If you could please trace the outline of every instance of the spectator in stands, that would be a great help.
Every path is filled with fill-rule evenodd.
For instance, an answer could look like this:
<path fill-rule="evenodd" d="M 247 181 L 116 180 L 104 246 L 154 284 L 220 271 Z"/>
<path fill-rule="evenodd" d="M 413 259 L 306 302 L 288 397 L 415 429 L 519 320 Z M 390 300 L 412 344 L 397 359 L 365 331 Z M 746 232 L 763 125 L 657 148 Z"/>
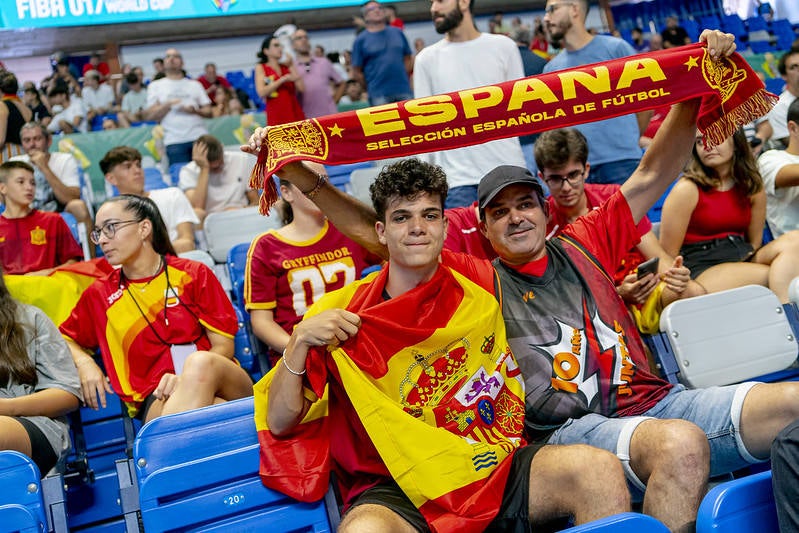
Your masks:
<path fill-rule="evenodd" d="M 118 119 L 122 127 L 129 127 L 134 123 L 143 121 L 144 110 L 147 105 L 147 89 L 144 87 L 142 78 L 134 70 L 125 77 L 128 85 L 128 90 L 123 97 L 118 115 Z"/>
<path fill-rule="evenodd" d="M 518 49 L 512 40 L 503 35 L 493 35 L 477 31 L 469 5 L 464 2 L 433 2 L 430 11 L 436 32 L 444 36 L 440 41 L 422 50 L 416 58 L 414 69 L 414 97 L 419 98 L 492 84 L 496 84 L 524 77 L 524 70 Z M 477 187 L 480 177 L 496 166 L 503 164 L 513 164 L 524 168 L 526 163 L 518 138 L 507 138 L 468 147 L 425 154 L 424 159 L 442 167 L 446 174 L 451 188 L 447 196 L 447 208 L 471 205 L 477 198 Z M 469 65 L 480 65 L 474 69 Z"/>
<path fill-rule="evenodd" d="M 644 215 L 637 226 L 641 241 L 629 250 L 611 272 L 618 293 L 630 308 L 639 331 L 651 334 L 659 331 L 659 320 L 662 309 L 678 299 L 706 294 L 704 288 L 690 278 L 690 272 L 683 264 L 682 258 L 669 255 L 661 246 L 648 218 Z M 536 163 L 539 169 L 539 178 L 545 182 L 551 193 L 547 200 L 548 213 L 547 238 L 552 238 L 563 233 L 564 229 L 581 217 L 597 209 L 620 189 L 616 184 L 585 184 L 585 177 L 588 171 L 588 147 L 585 137 L 575 128 L 548 130 L 539 136 L 535 146 Z M 658 257 L 658 268 L 656 273 L 639 277 L 636 269 L 643 261 Z"/>
<path fill-rule="evenodd" d="M 0 395 L 3 399 L 3 410 L 0 416 L 0 449 L 18 451 L 30 457 L 38 467 L 43 478 L 68 451 L 70 439 L 66 414 L 78 408 L 82 399 L 79 380 L 67 346 L 53 322 L 39 308 L 16 301 L 11 295 L 0 272 L 0 329 L 3 333 L 3 341 L 0 350 Z"/>
<path fill-rule="evenodd" d="M 115 96 L 112 88 L 106 83 L 101 83 L 100 73 L 95 70 L 88 70 L 84 76 L 84 86 L 82 92 L 82 99 L 88 123 L 91 125 L 94 119 L 98 116 L 113 112 L 115 108 Z"/>
<path fill-rule="evenodd" d="M 388 25 L 395 27 L 403 31 L 405 26 L 403 20 L 398 17 L 396 6 L 390 4 L 385 6 L 386 18 Z"/>
<path fill-rule="evenodd" d="M 291 333 L 308 308 L 322 296 L 361 278 L 362 269 L 381 261 L 341 233 L 330 224 L 310 199 L 288 182 L 281 182 L 280 190 L 282 199 L 280 209 L 284 226 L 277 230 L 271 230 L 257 237 L 251 243 L 245 274 L 244 296 L 246 308 L 250 313 L 252 328 L 257 337 L 270 348 L 269 362 L 275 363 L 285 348 Z"/>
<path fill-rule="evenodd" d="M 770 150 L 762 154 L 758 161 L 759 170 L 763 178 L 766 195 L 766 218 L 770 231 L 774 237 L 779 237 L 788 232 L 799 229 L 799 98 L 788 107 L 787 118 L 787 127 L 789 134 L 789 141 L 786 150 Z"/>
<path fill-rule="evenodd" d="M 107 116 L 102 119 L 101 128 L 103 131 L 110 130 L 119 129 L 119 125 L 116 119 L 112 116 Z"/>
<path fill-rule="evenodd" d="M 23 103 L 18 96 L 19 87 L 16 75 L 6 70 L 0 70 L 0 93 L 2 97 L 2 105 L 0 105 L 0 162 L 6 161 L 12 157 L 23 153 L 20 135 L 21 126 L 31 120 L 33 115 L 32 110 Z"/>
<path fill-rule="evenodd" d="M 266 121 L 268 125 L 277 125 L 305 119 L 305 117 L 296 94 L 304 90 L 304 81 L 290 57 L 287 64 L 279 63 L 283 53 L 283 47 L 276 35 L 270 34 L 262 41 L 261 50 L 256 54 L 261 63 L 255 67 L 255 85 L 257 94 L 266 102 Z"/>
<path fill-rule="evenodd" d="M 507 35 L 512 31 L 510 26 L 504 23 L 504 15 L 502 11 L 495 11 L 495 12 L 492 18 L 489 22 L 489 26 L 490 30 L 489 33 Z"/>
<path fill-rule="evenodd" d="M 53 116 L 51 123 L 47 126 L 48 130 L 54 133 L 60 132 L 65 134 L 76 133 L 85 133 L 88 127 L 86 111 L 80 98 L 76 96 L 71 96 L 68 89 L 61 85 L 57 85 L 48 91 L 48 99 L 54 113 L 57 105 L 62 109 Z"/>
<path fill-rule="evenodd" d="M 291 36 L 296 68 L 303 80 L 304 89 L 298 95 L 305 117 L 312 118 L 337 113 L 336 105 L 344 91 L 343 79 L 327 58 L 312 56 L 309 38 L 306 30 L 299 28 Z"/>
<path fill-rule="evenodd" d="M 788 107 L 799 97 L 799 47 L 792 47 L 780 57 L 778 64 L 778 70 L 786 83 L 785 88 L 779 97 L 779 101 L 767 115 L 767 119 L 759 124 L 757 136 L 765 141 L 770 141 L 770 147 L 784 149 L 787 145 L 789 136 L 786 119 Z"/>
<path fill-rule="evenodd" d="M 388 265 L 378 276 L 324 296 L 288 336 L 281 363 L 256 386 L 256 402 L 268 399 L 264 420 L 258 420 L 263 456 L 276 459 L 285 448 L 300 451 L 282 459 L 262 462 L 270 477 L 301 476 L 306 489 L 327 476 L 305 458 L 324 458 L 324 469 L 334 470 L 346 510 L 339 532 L 457 530 L 526 531 L 555 518 L 571 515 L 578 524 L 626 509 L 629 501 L 618 460 L 609 453 L 584 446 L 520 446 L 524 389 L 513 376 L 517 367 L 504 336 L 499 306 L 490 294 L 440 261 L 446 222 L 442 212 L 448 184 L 441 169 L 413 158 L 387 166 L 370 189 L 377 212 L 376 232 L 389 254 Z M 319 433 L 319 426 L 300 423 L 324 388 L 329 394 L 329 432 Z M 514 414 L 495 424 L 494 416 L 474 416 L 493 400 Z M 489 466 L 474 466 L 474 446 L 493 457 Z M 495 383 L 477 391 L 475 378 L 462 379 L 457 376 L 491 376 Z M 406 458 L 400 467 L 397 457 Z"/>
<path fill-rule="evenodd" d="M 709 292 L 716 292 L 719 283 L 724 283 L 724 288 L 754 284 L 766 286 L 776 293 L 782 303 L 788 302 L 788 288 L 792 279 L 799 275 L 799 231 L 790 232 L 763 246 L 762 242 L 766 208 L 766 196 L 760 174 L 742 130 L 738 131 L 718 147 L 705 149 L 701 135 L 697 135 L 692 154 L 683 176 L 669 193 L 663 207 L 660 231 L 660 242 L 666 252 L 674 256 L 682 255 L 692 277 Z"/>
<path fill-rule="evenodd" d="M 160 57 L 152 59 L 153 75 L 150 81 L 155 81 L 162 78 L 166 76 L 164 59 Z"/>
<path fill-rule="evenodd" d="M 42 80 L 41 87 L 49 96 L 49 90 L 55 87 L 66 87 L 71 94 L 80 95 L 81 89 L 80 85 L 77 80 L 77 73 L 71 73 L 72 66 L 67 57 L 60 57 L 54 65 L 54 71 L 52 75 Z"/>
<path fill-rule="evenodd" d="M 666 28 L 661 33 L 664 48 L 668 49 L 668 48 L 690 44 L 690 39 L 686 31 L 683 27 L 679 26 L 677 17 L 671 16 L 666 18 Z"/>
<path fill-rule="evenodd" d="M 197 78 L 204 88 L 208 96 L 211 100 L 212 104 L 215 104 L 216 89 L 219 87 L 223 87 L 228 89 L 232 89 L 232 86 L 226 78 L 217 74 L 217 69 L 216 64 L 212 62 L 207 62 L 204 67 L 204 74 Z"/>
<path fill-rule="evenodd" d="M 127 81 L 127 76 L 132 72 L 133 68 L 130 63 L 124 63 L 120 70 L 119 77 L 114 84 L 115 86 L 116 101 L 121 103 L 123 97 L 130 89 L 129 85 Z"/>
<path fill-rule="evenodd" d="M 349 79 L 345 84 L 345 93 L 339 100 L 337 107 L 338 111 L 342 111 L 367 107 L 369 106 L 368 100 L 364 96 L 364 91 L 360 81 L 353 79 Z"/>
<path fill-rule="evenodd" d="M 632 45 L 635 50 L 640 53 L 647 52 L 650 50 L 650 42 L 643 37 L 643 31 L 640 27 L 636 27 L 631 30 Z"/>
<path fill-rule="evenodd" d="M 31 109 L 32 113 L 31 121 L 37 122 L 46 128 L 52 119 L 52 115 L 47 107 L 43 102 L 39 91 L 32 82 L 27 82 L 23 90 L 23 102 Z"/>
<path fill-rule="evenodd" d="M 258 203 L 258 192 L 249 188 L 249 178 L 256 160 L 252 156 L 239 152 L 226 152 L 222 144 L 216 137 L 207 134 L 200 137 L 195 143 L 193 148 L 192 161 L 181 169 L 179 175 L 179 188 L 184 191 L 200 221 L 203 222 L 207 214 L 254 205 Z"/>
<path fill-rule="evenodd" d="M 531 51 L 544 58 L 549 59 L 548 48 L 549 50 L 549 44 L 543 24 L 542 20 L 537 17 L 537 21 L 534 25 L 533 39 L 530 46 Z"/>
<path fill-rule="evenodd" d="M 150 198 L 134 195 L 122 195 L 108 200 L 98 211 L 91 239 L 100 246 L 108 262 L 119 267 L 106 277 L 97 280 L 85 290 L 72 312 L 60 327 L 70 349 L 80 378 L 85 404 L 92 408 L 106 407 L 106 393 L 115 391 L 128 406 L 128 414 L 145 422 L 162 415 L 180 412 L 248 396 L 252 393 L 252 380 L 234 360 L 234 336 L 237 330 L 236 315 L 229 298 L 210 268 L 201 263 L 177 257 L 158 208 Z M 99 349 L 107 377 L 89 354 Z"/>
<path fill-rule="evenodd" d="M 99 165 L 107 181 L 118 189 L 120 194 L 141 196 L 150 198 L 156 205 L 167 228 L 167 234 L 172 246 L 179 253 L 195 249 L 194 232 L 195 225 L 200 223 L 184 193 L 176 187 L 171 187 L 149 191 L 144 190 L 144 174 L 141 164 L 142 157 L 140 151 L 127 146 L 119 146 L 112 149 L 105 154 Z"/>
<path fill-rule="evenodd" d="M 6 209 L 0 215 L 0 259 L 3 271 L 7 274 L 49 275 L 56 267 L 83 259 L 82 251 L 62 217 L 58 214 L 38 210 L 32 206 L 36 188 L 32 167 L 23 161 L 9 161 L 0 165 L 0 194 Z"/>
<path fill-rule="evenodd" d="M 644 494 L 643 511 L 663 521 L 671 530 L 691 530 L 709 477 L 767 459 L 771 443 L 782 428 L 799 418 L 798 387 L 797 383 L 744 384 L 718 388 L 689 390 L 666 383 L 649 372 L 644 345 L 628 313 L 605 274 L 638 240 L 637 223 L 677 176 L 692 143 L 700 104 L 699 100 L 676 104 L 635 173 L 604 206 L 579 219 L 566 234 L 572 239 L 545 240 L 546 210 L 541 186 L 522 169 L 520 173 L 493 172 L 482 181 L 480 199 L 482 227 L 502 258 L 494 266 L 456 254 L 442 254 L 443 261 L 490 291 L 499 286 L 509 342 L 526 382 L 528 436 L 552 444 L 587 443 L 615 452 L 623 461 L 629 482 Z M 322 186 L 314 199 L 331 221 L 377 252 L 376 235 L 370 232 L 378 215 L 328 184 Z M 312 188 L 319 179 L 299 164 L 283 166 L 280 175 L 302 189 Z M 715 54 L 728 55 L 734 48 L 733 36 L 706 30 L 700 37 Z M 568 375 L 559 373 L 563 356 L 579 349 L 579 358 L 570 359 Z M 256 150 L 265 133 L 257 129 L 249 149 Z M 610 356 L 616 370 L 596 373 L 591 369 L 605 368 Z M 294 369 L 303 369 L 292 356 L 287 362 Z"/>
<path fill-rule="evenodd" d="M 659 34 L 653 34 L 650 39 L 649 46 L 649 51 L 656 51 L 664 49 L 662 36 Z"/>
<path fill-rule="evenodd" d="M 243 107 L 241 102 L 232 88 L 228 88 L 221 86 L 217 86 L 215 92 L 214 104 L 212 110 L 212 116 L 215 117 L 234 115 L 240 115 L 243 111 Z"/>
<path fill-rule="evenodd" d="M 164 62 L 166 76 L 162 79 L 151 82 L 147 89 L 147 106 L 143 112 L 145 120 L 159 122 L 164 130 L 164 143 L 168 159 L 170 164 L 187 162 L 191 160 L 193 142 L 200 136 L 208 132 L 203 119 L 212 117 L 211 102 L 202 86 L 199 82 L 185 78 L 182 55 L 175 49 L 171 48 L 166 51 Z"/>
<path fill-rule="evenodd" d="M 39 123 L 29 122 L 22 126 L 19 134 L 25 154 L 14 158 L 33 165 L 36 182 L 36 189 L 33 207 L 42 211 L 59 212 L 65 211 L 73 215 L 78 223 L 84 223 L 88 229 L 91 223 L 88 206 L 81 198 L 81 170 L 78 162 L 72 154 L 50 151 L 52 139 L 49 131 Z"/>
<path fill-rule="evenodd" d="M 101 56 L 97 53 L 92 53 L 88 62 L 82 67 L 82 72 L 84 79 L 91 70 L 97 72 L 100 83 L 105 83 L 108 79 L 110 75 L 110 69 L 108 64 L 101 60 Z"/>
<path fill-rule="evenodd" d="M 372 0 L 367 2 L 360 8 L 366 28 L 355 39 L 352 50 L 352 66 L 351 77 L 359 80 L 368 92 L 370 105 L 378 105 L 406 100 L 413 97 L 408 75 L 413 70 L 412 53 L 406 37 L 400 29 L 387 25 L 384 7 L 379 2 Z"/>
<path fill-rule="evenodd" d="M 562 44 L 563 50 L 545 66 L 544 71 L 551 72 L 586 64 L 629 56 L 636 53 L 632 46 L 624 40 L 609 36 L 600 35 L 592 36 L 584 27 L 589 8 L 587 0 L 575 0 L 571 2 L 548 0 L 544 22 L 552 39 Z M 633 172 L 641 159 L 641 150 L 638 143 L 639 138 L 646 129 L 652 113 L 648 111 L 576 126 L 588 141 L 590 170 L 587 182 L 592 183 L 623 183 Z"/>

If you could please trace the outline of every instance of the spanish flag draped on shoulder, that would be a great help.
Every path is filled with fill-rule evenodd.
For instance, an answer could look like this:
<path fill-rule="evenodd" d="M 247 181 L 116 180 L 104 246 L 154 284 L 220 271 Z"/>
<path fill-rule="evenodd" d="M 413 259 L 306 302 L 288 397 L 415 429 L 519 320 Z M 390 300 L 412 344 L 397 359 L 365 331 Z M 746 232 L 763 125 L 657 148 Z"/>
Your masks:
<path fill-rule="evenodd" d="M 709 146 L 720 144 L 739 127 L 767 113 L 777 98 L 766 92 L 763 83 L 740 54 L 713 60 L 703 44 L 694 44 L 597 63 L 502 83 L 382 105 L 271 127 L 268 131 L 268 148 L 261 151 L 251 176 L 250 188 L 263 189 L 260 206 L 265 213 L 278 198 L 274 181 L 264 179 L 291 161 L 306 160 L 331 165 L 400 157 L 479 144 L 498 139 L 522 135 L 654 109 L 697 97 L 703 98 L 697 125 Z"/>
<path fill-rule="evenodd" d="M 311 349 L 306 365 L 305 396 L 316 401 L 304 420 L 290 435 L 278 438 L 270 433 L 266 420 L 267 396 L 274 370 L 255 385 L 255 419 L 261 445 L 260 473 L 264 484 L 302 501 L 318 500 L 326 493 L 329 469 L 336 471 L 345 504 L 370 486 L 393 479 L 420 510 L 434 531 L 482 531 L 498 512 L 513 454 L 523 442 L 524 388 L 520 372 L 506 340 L 504 325 L 496 299 L 461 275 L 442 265 L 430 281 L 396 298 L 384 299 L 383 293 L 389 268 L 323 297 L 308 312 L 308 316 L 332 308 L 345 308 L 359 315 L 363 324 L 355 336 L 333 351 Z"/>

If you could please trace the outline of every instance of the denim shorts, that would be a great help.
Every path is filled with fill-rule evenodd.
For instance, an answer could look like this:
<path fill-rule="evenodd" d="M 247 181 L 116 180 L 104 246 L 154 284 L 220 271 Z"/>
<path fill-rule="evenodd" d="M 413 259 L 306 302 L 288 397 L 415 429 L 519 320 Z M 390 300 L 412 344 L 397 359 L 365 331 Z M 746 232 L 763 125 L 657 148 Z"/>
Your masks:
<path fill-rule="evenodd" d="M 609 418 L 593 413 L 577 419 L 570 419 L 550 437 L 547 444 L 569 444 L 580 443 L 587 444 L 613 452 L 622 462 L 629 484 L 641 491 L 645 490 L 645 486 L 634 473 L 630 465 L 630 443 L 633 433 L 639 424 L 650 418 L 665 419 L 680 419 L 692 422 L 704 430 L 709 442 L 711 458 L 710 477 L 730 472 L 767 459 L 757 459 L 746 449 L 739 432 L 741 412 L 746 394 L 758 383 L 749 382 L 735 385 L 689 390 L 678 384 L 656 405 L 640 416 L 617 418 Z"/>

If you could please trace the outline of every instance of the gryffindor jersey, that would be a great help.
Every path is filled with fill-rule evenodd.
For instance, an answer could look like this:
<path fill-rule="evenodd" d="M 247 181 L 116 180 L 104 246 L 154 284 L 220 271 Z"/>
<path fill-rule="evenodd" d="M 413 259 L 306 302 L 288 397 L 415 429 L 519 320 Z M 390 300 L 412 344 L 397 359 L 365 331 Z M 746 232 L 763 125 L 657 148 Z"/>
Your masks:
<path fill-rule="evenodd" d="M 617 241 L 635 240 L 637 233 L 625 200 L 619 193 L 613 202 L 579 220 L 562 236 L 547 242 L 547 266 L 543 276 L 531 276 L 495 260 L 496 292 L 500 298 L 509 343 L 525 379 L 527 436 L 534 440 L 543 439 L 570 418 L 577 418 L 592 412 L 611 417 L 636 415 L 645 412 L 666 395 L 671 386 L 650 372 L 642 340 L 607 271 L 619 253 L 607 253 L 612 248 L 620 253 L 636 244 Z M 605 261 L 600 262 L 583 242 L 590 244 Z"/>

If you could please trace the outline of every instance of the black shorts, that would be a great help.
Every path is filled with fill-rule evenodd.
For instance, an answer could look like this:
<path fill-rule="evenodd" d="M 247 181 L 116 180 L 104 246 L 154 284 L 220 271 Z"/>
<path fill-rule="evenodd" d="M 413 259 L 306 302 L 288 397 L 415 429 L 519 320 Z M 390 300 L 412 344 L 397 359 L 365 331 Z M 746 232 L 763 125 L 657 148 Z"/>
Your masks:
<path fill-rule="evenodd" d="M 43 432 L 32 422 L 26 418 L 18 417 L 12 417 L 20 423 L 27 433 L 31 444 L 32 456 L 31 458 L 39 469 L 42 478 L 58 463 L 58 456 Z"/>
<path fill-rule="evenodd" d="M 145 422 L 147 413 L 152 404 L 158 399 L 151 393 L 143 400 L 136 415 L 133 417 L 143 423 Z"/>
<path fill-rule="evenodd" d="M 484 531 L 492 532 L 528 533 L 531 529 L 529 514 L 529 488 L 530 466 L 534 456 L 545 444 L 541 443 L 528 445 L 520 449 L 513 455 L 512 462 L 498 514 Z M 373 504 L 385 507 L 396 513 L 409 523 L 419 532 L 429 532 L 430 528 L 420 512 L 395 482 L 391 481 L 368 489 L 356 498 L 349 509 L 365 504 Z"/>
<path fill-rule="evenodd" d="M 754 249 L 742 236 L 732 235 L 727 237 L 683 245 L 680 252 L 684 260 L 684 265 L 690 269 L 692 280 L 711 267 L 723 263 L 748 261 L 754 254 Z"/>

